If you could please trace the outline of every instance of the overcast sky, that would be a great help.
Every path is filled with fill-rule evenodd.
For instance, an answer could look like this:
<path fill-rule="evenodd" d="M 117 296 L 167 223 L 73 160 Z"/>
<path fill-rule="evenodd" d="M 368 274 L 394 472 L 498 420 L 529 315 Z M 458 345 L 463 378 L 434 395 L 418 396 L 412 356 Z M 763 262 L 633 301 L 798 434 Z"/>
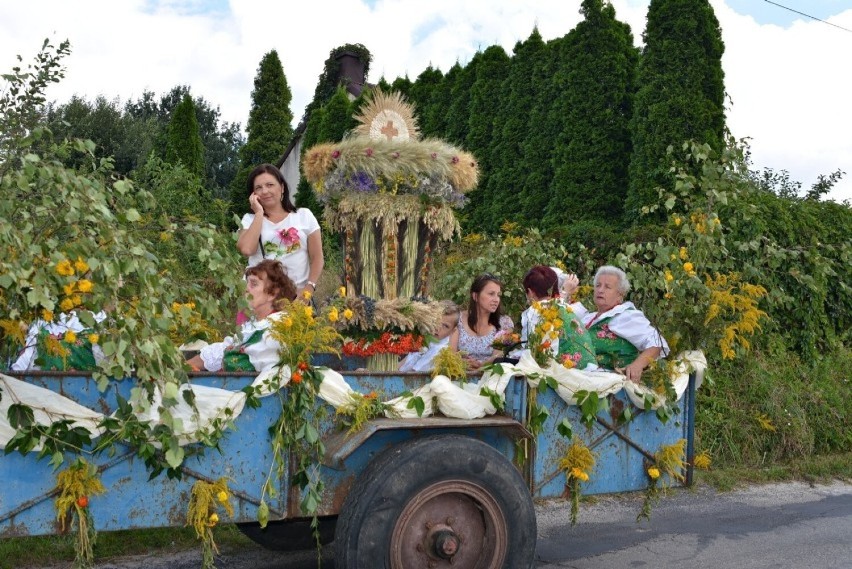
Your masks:
<path fill-rule="evenodd" d="M 125 102 L 147 89 L 162 94 L 179 84 L 189 85 L 193 93 L 220 107 L 224 121 L 247 123 L 253 81 L 263 54 L 277 49 L 293 96 L 292 109 L 297 121 L 311 97 L 329 51 L 345 43 L 363 43 L 373 55 L 369 81 L 406 75 L 413 80 L 430 64 L 446 72 L 457 60 L 465 65 L 478 50 L 500 43 L 510 55 L 516 42 L 527 38 L 536 24 L 545 41 L 566 34 L 578 24 L 580 0 L 319 0 L 304 2 L 242 0 L 7 0 L 0 2 L 0 72 L 7 74 L 20 54 L 28 64 L 46 39 L 71 41 L 72 53 L 65 60 L 66 78 L 48 91 L 48 98 L 63 101 L 75 93 L 91 100 L 100 95 Z M 838 200 L 852 200 L 852 16 L 852 0 L 711 0 L 723 32 L 725 84 L 729 97 L 728 124 L 736 137 L 750 137 L 754 167 L 789 171 L 807 189 L 819 176 L 842 168 L 847 174 L 828 197 Z M 618 18 L 631 26 L 637 45 L 641 45 L 649 0 L 612 0 Z M 828 22 L 821 22 L 780 7 L 776 3 Z"/>

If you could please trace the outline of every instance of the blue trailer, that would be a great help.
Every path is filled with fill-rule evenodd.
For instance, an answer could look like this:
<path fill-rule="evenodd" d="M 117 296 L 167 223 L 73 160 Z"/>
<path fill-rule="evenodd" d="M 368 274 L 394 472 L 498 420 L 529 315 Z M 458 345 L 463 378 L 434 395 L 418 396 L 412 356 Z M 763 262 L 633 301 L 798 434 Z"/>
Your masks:
<path fill-rule="evenodd" d="M 584 495 L 640 490 L 649 484 L 644 465 L 656 449 L 684 438 L 688 440 L 687 464 L 691 464 L 694 394 L 694 376 L 675 417 L 663 425 L 654 414 L 635 408 L 622 392 L 610 396 L 609 412 L 599 414 L 590 428 L 579 427 L 579 409 L 563 402 L 551 388 L 536 394 L 551 414 L 536 437 L 527 428 L 529 386 L 523 377 L 514 377 L 506 389 L 504 412 L 469 421 L 438 416 L 408 419 L 373 419 L 352 435 L 336 428 L 331 412 L 321 427 L 326 450 L 320 473 L 326 485 L 318 511 L 324 541 L 335 541 L 336 568 L 387 567 L 519 568 L 532 566 L 536 539 L 534 501 L 566 497 L 566 474 L 557 467 L 569 443 L 555 428 L 564 417 L 576 425 L 575 432 L 597 455 L 597 465 L 589 482 L 583 485 Z M 315 545 L 288 473 L 279 482 L 276 497 L 269 503 L 271 523 L 262 530 L 255 520 L 272 455 L 268 430 L 281 412 L 273 398 L 265 398 L 257 408 L 246 408 L 221 443 L 221 453 L 212 450 L 184 461 L 181 480 L 161 476 L 149 481 L 150 472 L 131 448 L 122 447 L 113 457 L 99 456 L 93 458 L 107 493 L 90 498 L 95 529 L 105 531 L 184 525 L 190 490 L 196 480 L 212 481 L 227 476 L 236 505 L 234 520 L 248 536 L 266 546 L 281 549 L 308 547 Z M 0 538 L 58 533 L 54 504 L 55 473 L 47 461 L 15 453 L 0 457 Z M 115 381 L 102 393 L 90 376 L 82 373 L 32 372 L 22 378 L 105 414 L 116 408 L 118 394 L 127 399 L 135 381 Z M 422 386 L 431 378 L 421 374 L 362 372 L 344 372 L 345 381 L 359 392 L 375 390 L 392 397 Z M 252 383 L 254 376 L 222 373 L 191 376 L 191 384 L 238 390 Z M 633 409 L 634 418 L 621 425 L 615 418 L 627 406 Z"/>

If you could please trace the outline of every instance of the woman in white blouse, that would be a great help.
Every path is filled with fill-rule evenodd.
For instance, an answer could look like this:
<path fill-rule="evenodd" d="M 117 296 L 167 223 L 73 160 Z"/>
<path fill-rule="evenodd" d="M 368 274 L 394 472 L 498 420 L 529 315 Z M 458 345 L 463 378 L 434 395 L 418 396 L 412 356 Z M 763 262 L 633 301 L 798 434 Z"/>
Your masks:
<path fill-rule="evenodd" d="M 194 371 L 252 371 L 261 372 L 271 368 L 279 362 L 281 345 L 270 333 L 271 320 L 280 316 L 279 303 L 282 299 L 294 300 L 296 296 L 295 285 L 277 261 L 265 260 L 246 270 L 246 295 L 253 315 L 252 319 L 242 325 L 240 332 L 235 336 L 204 347 L 199 354 L 187 362 Z"/>
<path fill-rule="evenodd" d="M 628 380 L 638 383 L 645 368 L 653 361 L 668 356 L 669 346 L 659 331 L 633 303 L 623 300 L 630 289 L 630 284 L 624 271 L 614 266 L 602 266 L 597 271 L 594 278 L 594 301 L 597 311 L 588 312 L 580 303 L 570 305 L 581 319 L 591 335 L 599 366 L 624 373 Z M 566 291 L 570 297 L 576 289 L 575 284 Z M 576 279 L 570 281 L 576 284 Z"/>
<path fill-rule="evenodd" d="M 324 265 L 320 226 L 312 212 L 306 208 L 296 208 L 291 200 L 288 187 L 279 169 L 271 164 L 261 164 L 249 174 L 247 184 L 248 198 L 252 213 L 245 214 L 241 222 L 242 227 L 237 242 L 237 249 L 248 258 L 248 267 L 254 266 L 264 259 L 273 259 L 279 261 L 295 284 L 299 295 L 305 290 L 313 293 L 321 275 Z"/>

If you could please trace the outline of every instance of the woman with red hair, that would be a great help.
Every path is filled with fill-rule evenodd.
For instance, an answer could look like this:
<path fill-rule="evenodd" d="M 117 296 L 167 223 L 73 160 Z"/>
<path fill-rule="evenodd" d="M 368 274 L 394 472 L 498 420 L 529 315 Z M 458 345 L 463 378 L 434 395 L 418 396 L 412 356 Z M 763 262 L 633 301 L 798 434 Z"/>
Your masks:
<path fill-rule="evenodd" d="M 530 307 L 522 314 L 521 321 L 522 328 L 521 339 L 532 352 L 538 351 L 548 353 L 565 367 L 583 369 L 596 369 L 595 353 L 590 335 L 572 309 L 560 300 L 560 289 L 557 275 L 551 267 L 538 265 L 529 270 L 522 281 Z"/>
<path fill-rule="evenodd" d="M 222 371 L 254 371 L 261 372 L 271 368 L 280 360 L 281 345 L 270 334 L 270 320 L 278 316 L 281 301 L 285 299 L 292 301 L 296 298 L 296 286 L 288 276 L 279 262 L 274 260 L 263 260 L 245 271 L 246 283 L 246 296 L 253 315 L 250 321 L 244 323 L 238 335 L 204 347 L 199 354 L 188 361 L 193 370 Z"/>

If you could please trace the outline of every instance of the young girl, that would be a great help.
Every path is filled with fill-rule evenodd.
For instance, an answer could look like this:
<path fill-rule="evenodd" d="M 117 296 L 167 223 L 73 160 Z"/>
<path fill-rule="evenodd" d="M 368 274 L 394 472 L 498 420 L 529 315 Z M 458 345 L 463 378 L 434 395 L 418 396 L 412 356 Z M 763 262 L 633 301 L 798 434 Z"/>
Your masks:
<path fill-rule="evenodd" d="M 417 372 L 428 372 L 432 370 L 434 357 L 443 349 L 449 346 L 450 335 L 454 332 L 458 323 L 460 309 L 453 301 L 443 301 L 443 308 L 444 307 L 441 326 L 435 336 L 436 340 L 430 344 L 425 350 L 408 354 L 402 361 L 398 371 L 408 372 L 412 371 Z"/>
<path fill-rule="evenodd" d="M 234 338 L 228 337 L 222 342 L 211 344 L 203 348 L 200 354 L 187 361 L 194 370 L 221 371 L 252 371 L 261 372 L 271 368 L 279 362 L 280 344 L 270 334 L 270 320 L 277 317 L 281 299 L 295 300 L 296 296 L 296 287 L 279 262 L 272 260 L 264 260 L 246 270 L 246 295 L 253 315 L 252 319 L 242 325 L 241 332 Z"/>

